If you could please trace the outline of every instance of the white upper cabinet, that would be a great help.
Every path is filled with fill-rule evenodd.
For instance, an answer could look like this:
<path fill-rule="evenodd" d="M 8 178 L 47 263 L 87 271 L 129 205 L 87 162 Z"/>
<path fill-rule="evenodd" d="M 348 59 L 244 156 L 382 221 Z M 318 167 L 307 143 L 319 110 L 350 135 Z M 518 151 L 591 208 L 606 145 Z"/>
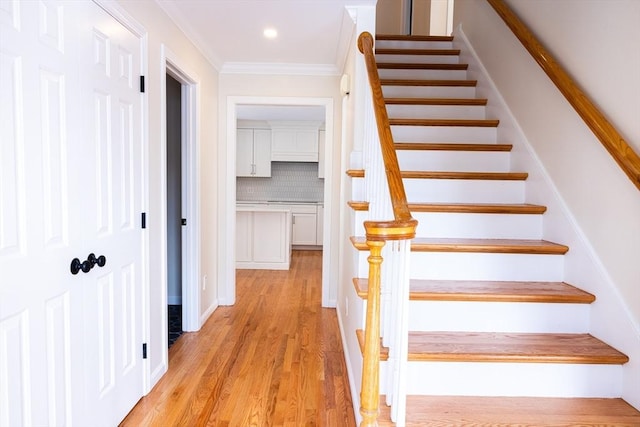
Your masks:
<path fill-rule="evenodd" d="M 236 143 L 236 176 L 241 177 L 271 177 L 271 131 L 266 129 L 238 129 Z"/>
<path fill-rule="evenodd" d="M 318 135 L 318 178 L 324 178 L 324 171 L 325 163 L 324 158 L 326 131 L 324 130 L 319 130 Z"/>
<path fill-rule="evenodd" d="M 271 161 L 318 162 L 318 130 L 321 123 L 315 122 L 270 122 L 272 131 Z"/>

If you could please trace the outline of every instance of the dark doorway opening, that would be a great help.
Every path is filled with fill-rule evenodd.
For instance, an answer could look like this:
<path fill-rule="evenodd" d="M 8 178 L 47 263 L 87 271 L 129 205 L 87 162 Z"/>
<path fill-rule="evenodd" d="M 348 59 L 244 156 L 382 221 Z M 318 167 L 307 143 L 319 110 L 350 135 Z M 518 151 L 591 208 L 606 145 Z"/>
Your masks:
<path fill-rule="evenodd" d="M 167 278 L 168 322 L 168 344 L 170 348 L 183 332 L 182 327 L 182 226 L 186 224 L 182 217 L 182 87 L 181 83 L 167 73 L 166 80 L 166 96 L 167 150 L 166 155 L 167 163 Z"/>

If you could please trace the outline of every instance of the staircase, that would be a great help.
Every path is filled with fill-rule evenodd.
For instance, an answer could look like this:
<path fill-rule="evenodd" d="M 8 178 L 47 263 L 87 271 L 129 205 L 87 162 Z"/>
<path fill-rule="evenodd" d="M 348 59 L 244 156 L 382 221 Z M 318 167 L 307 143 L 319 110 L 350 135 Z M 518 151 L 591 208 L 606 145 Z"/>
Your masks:
<path fill-rule="evenodd" d="M 406 426 L 521 425 L 640 425 L 640 413 L 618 397 L 623 365 L 629 357 L 589 334 L 589 306 L 597 297 L 563 281 L 563 257 L 571 249 L 561 243 L 541 240 L 545 206 L 525 203 L 527 171 L 511 171 L 509 141 L 497 141 L 498 118 L 486 116 L 487 99 L 475 98 L 476 81 L 467 79 L 467 65 L 459 63 L 459 50 L 453 49 L 451 37 L 381 36 L 376 37 L 376 59 L 405 190 L 412 216 L 419 221 L 416 237 L 411 241 L 408 372 Z M 365 300 L 368 292 L 367 267 L 368 248 L 365 244 L 363 222 L 368 219 L 368 202 L 361 200 L 350 201 L 357 229 L 351 241 L 359 257 L 358 276 L 352 280 L 357 295 Z M 356 189 L 362 185 L 365 170 L 348 170 Z M 389 418 L 389 410 L 381 399 L 380 425 L 394 425 Z M 384 366 L 388 349 L 382 347 L 380 359 Z M 363 331 L 356 332 L 362 347 Z"/>

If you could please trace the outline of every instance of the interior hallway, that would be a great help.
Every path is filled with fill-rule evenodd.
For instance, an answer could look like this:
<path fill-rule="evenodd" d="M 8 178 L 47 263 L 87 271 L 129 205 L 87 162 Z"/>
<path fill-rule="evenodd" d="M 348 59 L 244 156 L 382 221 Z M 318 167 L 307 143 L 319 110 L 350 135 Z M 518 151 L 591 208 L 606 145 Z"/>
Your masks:
<path fill-rule="evenodd" d="M 321 308 L 321 281 L 322 251 L 293 251 L 290 271 L 254 270 L 236 270 L 237 300 L 234 306 L 217 308 L 199 333 L 184 333 L 169 350 L 169 370 L 148 396 L 144 396 L 123 422 L 121 426 L 314 426 L 327 427 L 356 426 L 335 309 Z"/>

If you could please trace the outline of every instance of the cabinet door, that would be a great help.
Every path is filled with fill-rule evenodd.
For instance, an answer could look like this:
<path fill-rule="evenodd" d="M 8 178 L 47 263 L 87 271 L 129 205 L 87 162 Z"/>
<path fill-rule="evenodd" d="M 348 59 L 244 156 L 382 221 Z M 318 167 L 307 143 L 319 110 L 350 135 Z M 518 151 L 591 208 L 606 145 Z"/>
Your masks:
<path fill-rule="evenodd" d="M 252 261 L 253 231 L 252 233 L 253 219 L 253 212 L 236 211 L 236 262 L 248 262 Z"/>
<path fill-rule="evenodd" d="M 292 245 L 316 245 L 316 213 L 292 213 L 293 223 L 293 228 Z"/>
<path fill-rule="evenodd" d="M 271 131 L 263 129 L 255 129 L 253 132 L 253 156 L 255 168 L 254 169 L 254 176 L 259 177 L 271 177 Z"/>
<path fill-rule="evenodd" d="M 307 154 L 313 158 L 314 156 L 317 162 L 318 148 L 318 139 L 319 135 L 317 130 L 297 130 L 296 133 L 296 147 L 298 152 L 302 153 Z"/>
<path fill-rule="evenodd" d="M 253 168 L 253 129 L 237 129 L 236 146 L 236 176 L 241 177 L 248 177 L 252 176 Z"/>
<path fill-rule="evenodd" d="M 288 234 L 286 228 L 287 220 L 287 214 L 281 211 L 270 212 L 264 211 L 254 212 L 253 223 L 253 261 L 257 263 L 281 263 L 286 261 L 287 249 L 286 238 Z"/>
<path fill-rule="evenodd" d="M 326 132 L 325 130 L 320 130 L 318 133 L 318 178 L 324 178 L 324 156 Z"/>
<path fill-rule="evenodd" d="M 322 205 L 318 205 L 320 206 L 317 206 L 317 213 L 316 236 L 316 244 L 321 246 L 322 244 L 323 246 L 323 222 L 324 212 L 323 214 L 324 209 Z"/>
<path fill-rule="evenodd" d="M 318 162 L 318 135 L 317 130 L 293 129 L 274 129 L 272 143 L 272 160 L 277 161 L 293 161 L 314 162 Z"/>

